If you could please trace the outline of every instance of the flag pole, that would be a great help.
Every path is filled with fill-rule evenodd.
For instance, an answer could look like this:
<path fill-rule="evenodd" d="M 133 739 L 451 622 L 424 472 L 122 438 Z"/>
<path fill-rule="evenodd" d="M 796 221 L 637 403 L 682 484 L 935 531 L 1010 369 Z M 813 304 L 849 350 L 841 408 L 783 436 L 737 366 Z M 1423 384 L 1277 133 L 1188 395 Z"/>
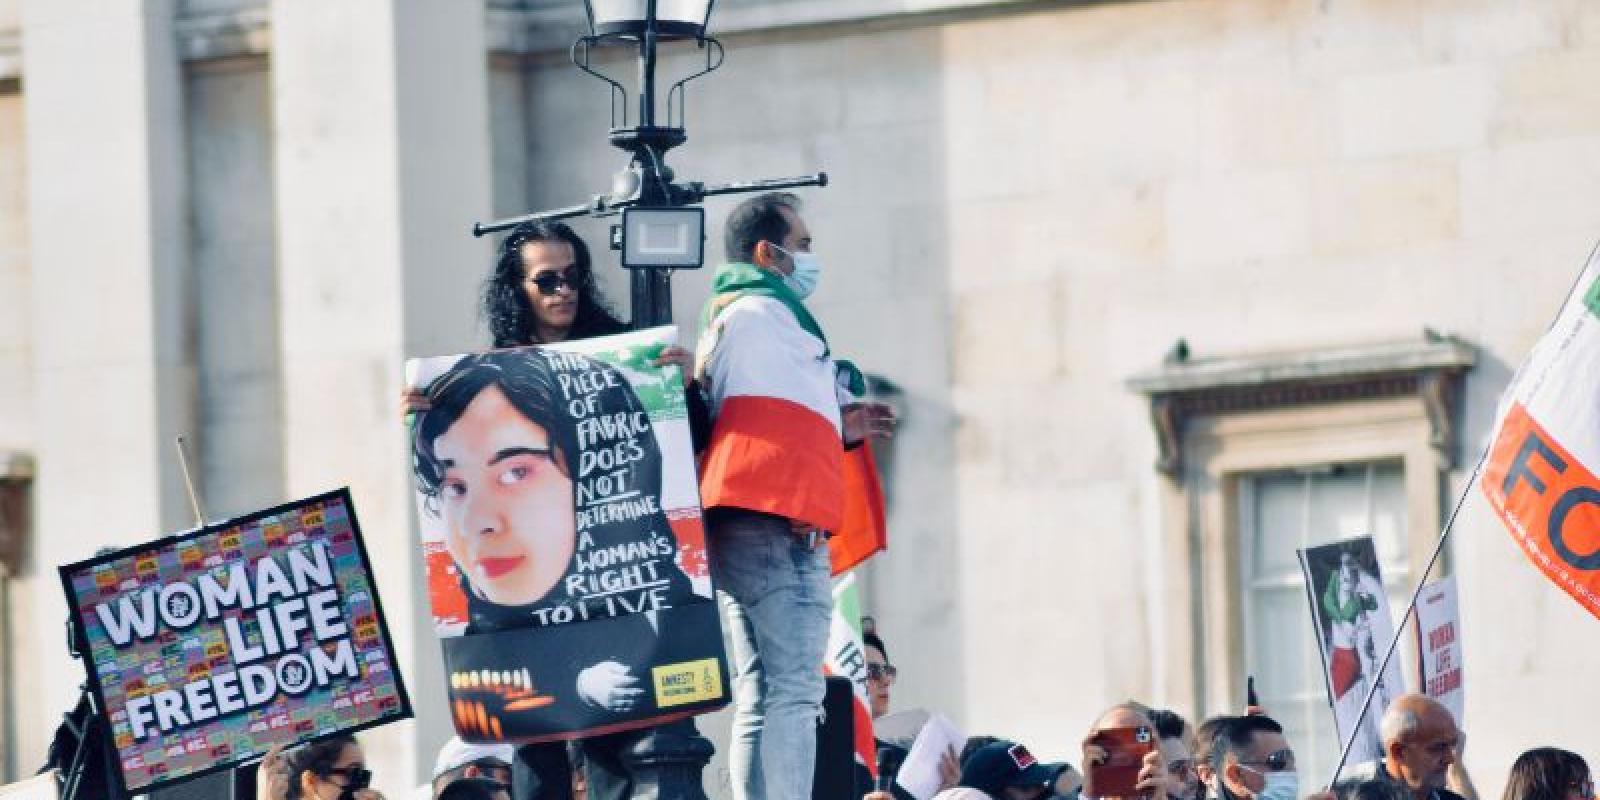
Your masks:
<path fill-rule="evenodd" d="M 1371 704 L 1418 602 L 1430 574 L 1436 565 L 1466 499 L 1479 479 L 1493 447 L 1493 433 L 1498 430 L 1499 418 L 1497 413 L 1495 426 L 1478 459 L 1439 536 L 1377 672 L 1376 679 L 1372 681 L 1348 737 L 1344 739 L 1341 754 L 1326 788 L 1332 790 L 1344 769 L 1362 724 L 1369 713 Z M 1597 242 L 1575 277 L 1555 315 L 1551 320 L 1545 335 L 1553 330 L 1580 287 L 1583 277 L 1600 254 L 1600 242 Z M 1516 386 L 1527 363 L 1526 358 L 1508 385 L 1507 392 Z"/>

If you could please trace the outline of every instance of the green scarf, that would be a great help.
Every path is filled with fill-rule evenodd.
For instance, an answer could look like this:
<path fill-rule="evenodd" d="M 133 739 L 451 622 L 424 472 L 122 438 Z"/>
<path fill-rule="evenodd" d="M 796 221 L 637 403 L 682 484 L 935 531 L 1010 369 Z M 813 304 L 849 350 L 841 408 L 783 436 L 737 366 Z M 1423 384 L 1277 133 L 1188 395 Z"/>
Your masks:
<path fill-rule="evenodd" d="M 746 296 L 758 296 L 776 299 L 792 312 L 800 326 L 824 344 L 823 358 L 831 356 L 831 348 L 818 322 L 805 306 L 800 297 L 778 276 L 749 263 L 729 262 L 720 267 L 714 277 L 712 288 L 713 296 L 706 304 L 700 320 L 700 332 L 702 337 L 719 314 L 735 301 Z M 865 392 L 865 382 L 862 373 L 852 362 L 836 359 L 836 367 L 846 380 L 846 388 L 859 397 Z"/>

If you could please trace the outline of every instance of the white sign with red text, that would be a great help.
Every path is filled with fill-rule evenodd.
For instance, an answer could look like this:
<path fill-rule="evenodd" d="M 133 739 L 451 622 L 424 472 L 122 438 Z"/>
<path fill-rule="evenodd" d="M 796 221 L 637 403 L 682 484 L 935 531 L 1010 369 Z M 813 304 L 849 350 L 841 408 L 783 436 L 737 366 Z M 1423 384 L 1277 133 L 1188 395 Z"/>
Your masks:
<path fill-rule="evenodd" d="M 1460 621 L 1455 579 L 1451 577 L 1434 582 L 1425 587 L 1418 599 L 1416 614 L 1421 675 L 1420 684 L 1423 692 L 1449 709 L 1460 726 L 1464 707 L 1464 692 L 1462 678 L 1462 649 L 1460 641 Z"/>

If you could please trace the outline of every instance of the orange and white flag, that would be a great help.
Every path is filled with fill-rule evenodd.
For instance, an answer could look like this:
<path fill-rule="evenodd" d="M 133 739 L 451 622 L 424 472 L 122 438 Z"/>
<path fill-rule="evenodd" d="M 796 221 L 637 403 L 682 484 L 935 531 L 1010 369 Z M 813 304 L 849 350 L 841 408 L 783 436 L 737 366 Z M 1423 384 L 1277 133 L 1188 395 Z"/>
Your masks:
<path fill-rule="evenodd" d="M 1503 397 L 1482 480 L 1482 490 L 1528 558 L 1556 584 L 1596 616 L 1600 616 L 1600 338 L 1600 252 L 1595 251 L 1554 325 L 1536 346 Z"/>

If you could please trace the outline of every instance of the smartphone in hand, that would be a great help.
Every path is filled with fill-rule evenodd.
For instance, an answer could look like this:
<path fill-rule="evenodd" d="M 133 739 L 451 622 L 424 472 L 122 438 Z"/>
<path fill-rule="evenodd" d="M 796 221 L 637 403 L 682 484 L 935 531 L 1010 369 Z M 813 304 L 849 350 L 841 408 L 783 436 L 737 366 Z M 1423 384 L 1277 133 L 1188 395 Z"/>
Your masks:
<path fill-rule="evenodd" d="M 1141 793 L 1137 786 L 1144 757 L 1156 749 L 1155 737 L 1150 727 L 1106 728 L 1096 733 L 1091 742 L 1104 750 L 1107 758 L 1101 763 L 1088 765 L 1086 778 L 1096 797 L 1131 797 Z"/>

